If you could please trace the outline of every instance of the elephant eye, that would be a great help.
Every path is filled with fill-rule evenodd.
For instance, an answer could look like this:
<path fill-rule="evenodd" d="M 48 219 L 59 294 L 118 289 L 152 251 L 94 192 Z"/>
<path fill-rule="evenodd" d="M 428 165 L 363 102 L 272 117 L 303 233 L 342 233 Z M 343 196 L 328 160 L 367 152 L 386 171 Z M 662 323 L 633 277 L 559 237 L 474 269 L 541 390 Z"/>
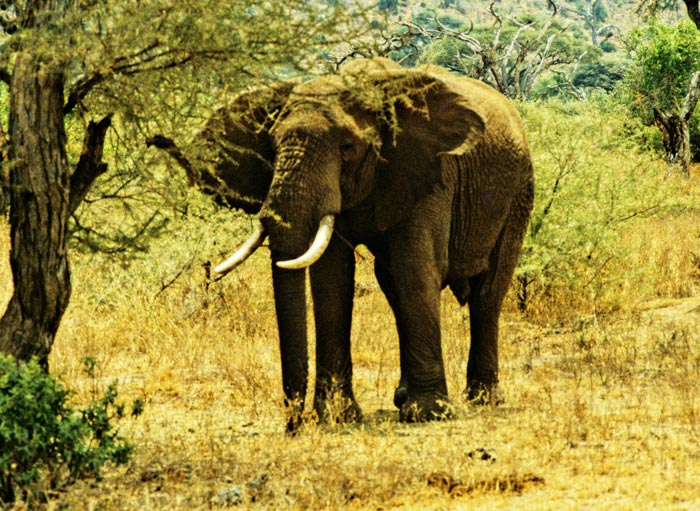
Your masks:
<path fill-rule="evenodd" d="M 341 156 L 343 160 L 351 160 L 355 159 L 358 155 L 358 149 L 354 143 L 350 142 L 345 142 L 340 145 Z"/>

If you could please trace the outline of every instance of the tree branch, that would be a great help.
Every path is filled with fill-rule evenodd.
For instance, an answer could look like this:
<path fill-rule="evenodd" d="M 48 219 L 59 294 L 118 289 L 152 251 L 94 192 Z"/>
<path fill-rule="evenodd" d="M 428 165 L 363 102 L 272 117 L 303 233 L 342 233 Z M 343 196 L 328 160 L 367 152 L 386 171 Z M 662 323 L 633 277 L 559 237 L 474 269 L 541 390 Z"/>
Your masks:
<path fill-rule="evenodd" d="M 72 89 L 64 106 L 63 110 L 64 114 L 68 114 L 72 112 L 77 105 L 81 102 L 90 91 L 104 79 L 104 77 L 101 73 L 97 73 L 89 77 L 86 77 L 76 83 Z"/>
<path fill-rule="evenodd" d="M 79 160 L 75 170 L 70 179 L 70 190 L 69 209 L 71 216 L 83 200 L 92 185 L 97 178 L 107 170 L 107 164 L 102 161 L 104 146 L 104 140 L 108 129 L 111 125 L 111 114 L 96 123 L 92 121 L 88 125 L 84 140 L 83 149 Z"/>
<path fill-rule="evenodd" d="M 698 29 L 700 29 L 700 2 L 697 0 L 683 0 L 687 8 L 688 17 L 691 19 Z"/>
<path fill-rule="evenodd" d="M 193 165 L 176 145 L 172 139 L 161 135 L 155 135 L 155 136 L 148 138 L 146 142 L 147 147 L 155 147 L 163 150 L 169 154 L 172 158 L 182 166 L 185 171 L 188 178 L 188 182 L 189 186 L 193 186 L 196 181 L 196 174 Z"/>
<path fill-rule="evenodd" d="M 663 132 L 663 130 L 668 131 L 669 127 L 669 123 L 668 118 L 665 113 L 654 106 L 653 110 L 654 118 L 655 123 L 661 127 Z"/>
<path fill-rule="evenodd" d="M 684 101 L 681 113 L 681 118 L 683 118 L 687 121 L 691 118 L 697 104 L 700 93 L 699 85 L 700 77 L 700 71 L 695 71 L 691 77 L 688 87 L 688 91 Z"/>
<path fill-rule="evenodd" d="M 0 71 L 0 80 L 9 86 L 12 78 L 11 74 L 7 68 L 1 66 Z"/>
<path fill-rule="evenodd" d="M 107 73 L 97 71 L 93 74 L 84 77 L 74 84 L 69 94 L 63 110 L 65 115 L 72 112 L 94 87 L 98 85 L 111 75 L 131 75 L 147 71 L 163 70 L 181 65 L 191 60 L 193 56 L 184 52 L 179 52 L 175 50 L 165 50 L 154 54 L 150 54 L 162 44 L 157 40 L 130 54 L 118 56 L 108 67 Z M 157 60 L 166 60 L 164 62 L 153 65 Z"/>

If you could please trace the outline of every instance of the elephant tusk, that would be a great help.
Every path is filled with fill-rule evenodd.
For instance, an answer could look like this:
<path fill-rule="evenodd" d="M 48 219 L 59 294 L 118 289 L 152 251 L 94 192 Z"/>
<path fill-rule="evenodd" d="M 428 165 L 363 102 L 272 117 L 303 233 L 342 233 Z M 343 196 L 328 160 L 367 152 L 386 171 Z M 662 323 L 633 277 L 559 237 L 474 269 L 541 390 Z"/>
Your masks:
<path fill-rule="evenodd" d="M 283 261 L 279 261 L 276 263 L 278 267 L 286 269 L 303 269 L 313 264 L 322 256 L 329 244 L 333 233 L 334 215 L 326 215 L 321 219 L 318 230 L 313 242 L 308 250 L 302 255 L 295 259 Z"/>
<path fill-rule="evenodd" d="M 260 224 L 249 238 L 239 246 L 239 248 L 227 259 L 215 267 L 213 273 L 222 276 L 228 273 L 243 262 L 260 246 L 261 246 L 267 235 L 264 227 Z"/>

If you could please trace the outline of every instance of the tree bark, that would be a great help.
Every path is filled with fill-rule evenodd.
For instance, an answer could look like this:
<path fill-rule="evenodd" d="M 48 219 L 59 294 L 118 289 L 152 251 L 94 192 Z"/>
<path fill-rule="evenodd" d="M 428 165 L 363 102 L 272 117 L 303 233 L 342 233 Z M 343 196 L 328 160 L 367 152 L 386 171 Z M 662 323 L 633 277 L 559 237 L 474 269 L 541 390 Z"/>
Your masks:
<path fill-rule="evenodd" d="M 0 320 L 0 351 L 14 355 L 19 360 L 28 360 L 36 355 L 44 368 L 48 369 L 48 357 L 61 319 L 68 304 L 71 290 L 67 247 L 70 197 L 69 168 L 65 150 L 66 142 L 63 113 L 64 74 L 26 52 L 17 56 L 10 88 L 9 157 L 13 164 L 10 171 L 10 201 L 11 247 L 10 260 L 14 283 L 14 292 L 4 316 Z"/>
<path fill-rule="evenodd" d="M 0 216 L 6 215 L 9 210 L 9 195 L 10 191 L 9 184 L 9 166 L 6 164 L 8 160 L 6 152 L 6 147 L 7 139 L 4 127 L 0 123 Z"/>
<path fill-rule="evenodd" d="M 675 174 L 679 174 L 686 178 L 690 176 L 690 164 L 691 156 L 689 134 L 689 123 L 697 104 L 700 93 L 700 72 L 695 72 L 690 79 L 686 96 L 680 112 L 676 114 L 667 114 L 654 107 L 654 121 L 661 131 L 666 155 L 667 168 L 666 177 Z"/>
<path fill-rule="evenodd" d="M 689 18 L 691 19 L 698 29 L 700 29 L 700 9 L 698 0 L 683 0 L 687 8 L 687 13 Z"/>
<path fill-rule="evenodd" d="M 666 177 L 676 174 L 678 174 L 684 177 L 689 177 L 690 159 L 689 131 L 689 122 L 682 117 L 676 114 L 668 115 L 658 109 L 654 109 L 654 119 L 657 126 L 662 133 L 663 143 L 666 155 L 665 159 L 667 164 Z"/>

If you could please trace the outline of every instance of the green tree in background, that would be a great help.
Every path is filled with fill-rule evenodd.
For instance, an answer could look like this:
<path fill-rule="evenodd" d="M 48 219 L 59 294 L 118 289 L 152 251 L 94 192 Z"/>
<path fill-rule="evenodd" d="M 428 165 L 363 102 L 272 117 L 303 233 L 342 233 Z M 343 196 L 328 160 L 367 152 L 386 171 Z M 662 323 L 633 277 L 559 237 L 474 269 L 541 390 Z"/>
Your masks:
<path fill-rule="evenodd" d="M 504 14 L 492 3 L 488 10 L 489 22 L 475 25 L 458 16 L 438 16 L 427 9 L 418 13 L 407 26 L 409 34 L 422 42 L 421 60 L 438 64 L 454 72 L 484 81 L 508 97 L 523 100 L 529 97 L 537 81 L 559 67 L 576 62 L 584 57 L 589 61 L 595 60 L 602 50 L 573 34 L 561 18 L 558 5 L 549 1 L 546 9 L 531 10 L 523 8 L 514 13 Z"/>
<path fill-rule="evenodd" d="M 638 12 L 646 13 L 653 16 L 662 11 L 674 10 L 678 10 L 680 5 L 680 0 L 639 0 L 638 5 Z M 688 18 L 693 22 L 698 29 L 700 29 L 700 2 L 697 0 L 683 0 L 683 4 L 685 5 Z"/>
<path fill-rule="evenodd" d="M 689 20 L 673 25 L 653 21 L 646 26 L 632 30 L 627 42 L 633 61 L 625 80 L 633 110 L 648 123 L 654 122 L 658 126 L 662 133 L 668 166 L 667 174 L 676 173 L 689 177 L 690 151 L 690 121 L 698 100 L 698 80 L 700 76 L 700 32 Z"/>
<path fill-rule="evenodd" d="M 11 236 L 11 264 L 15 291 L 0 322 L 0 350 L 24 361 L 36 355 L 44 368 L 48 368 L 48 355 L 71 293 L 69 261 L 69 221 L 97 180 L 107 178 L 104 148 L 111 134 L 123 143 L 119 164 L 128 166 L 151 129 L 171 128 L 167 132 L 188 133 L 218 102 L 248 84 L 292 73 L 311 72 L 318 62 L 317 53 L 349 39 L 354 23 L 367 27 L 347 5 L 303 1 L 237 0 L 222 2 L 212 0 L 21 0 L 0 3 L 0 78 L 9 89 L 10 107 L 6 137 Z"/>

